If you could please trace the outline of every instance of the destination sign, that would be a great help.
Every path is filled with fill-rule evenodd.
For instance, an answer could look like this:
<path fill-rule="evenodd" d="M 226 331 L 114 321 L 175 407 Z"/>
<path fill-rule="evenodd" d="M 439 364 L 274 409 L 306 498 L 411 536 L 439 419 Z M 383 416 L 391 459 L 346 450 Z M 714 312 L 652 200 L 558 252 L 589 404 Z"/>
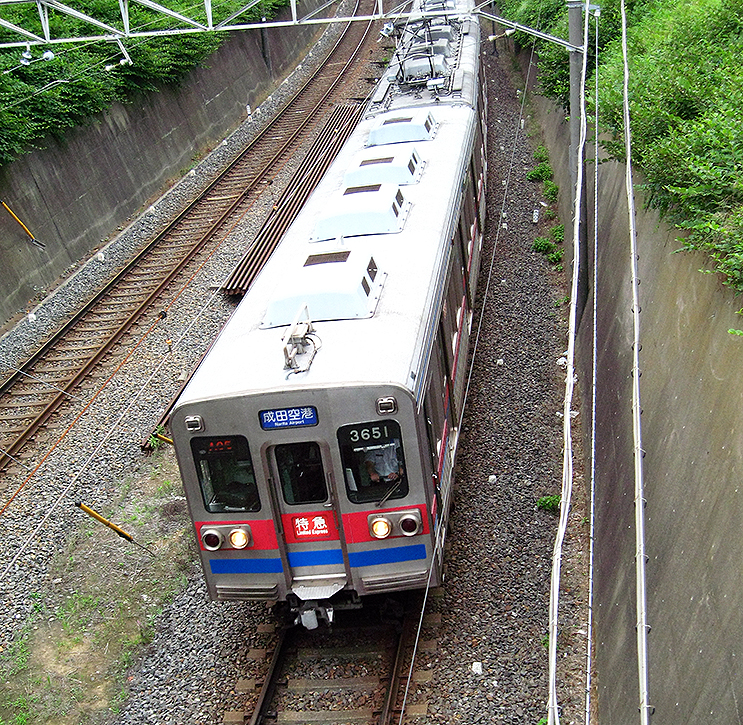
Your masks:
<path fill-rule="evenodd" d="M 265 430 L 300 427 L 306 427 L 318 425 L 318 418 L 317 409 L 311 405 L 306 407 L 300 407 L 266 410 L 260 411 L 259 416 L 261 427 Z"/>

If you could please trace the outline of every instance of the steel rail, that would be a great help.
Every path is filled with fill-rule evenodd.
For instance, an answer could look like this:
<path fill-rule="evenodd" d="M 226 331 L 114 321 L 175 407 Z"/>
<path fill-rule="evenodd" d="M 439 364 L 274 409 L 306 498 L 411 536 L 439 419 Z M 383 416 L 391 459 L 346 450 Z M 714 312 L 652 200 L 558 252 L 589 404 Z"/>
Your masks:
<path fill-rule="evenodd" d="M 418 616 L 422 616 L 422 612 L 417 612 L 406 608 L 398 642 L 391 678 L 384 706 L 378 720 L 378 725 L 392 725 L 394 716 L 404 715 L 396 705 L 402 681 L 406 678 L 405 660 L 412 643 L 415 624 Z"/>
<path fill-rule="evenodd" d="M 290 631 L 289 627 L 282 627 L 279 631 L 277 644 L 274 650 L 268 670 L 266 674 L 252 715 L 249 721 L 249 725 L 261 725 L 269 716 L 269 711 L 278 682 L 278 676 L 285 661 L 289 642 L 291 638 L 287 636 Z"/>

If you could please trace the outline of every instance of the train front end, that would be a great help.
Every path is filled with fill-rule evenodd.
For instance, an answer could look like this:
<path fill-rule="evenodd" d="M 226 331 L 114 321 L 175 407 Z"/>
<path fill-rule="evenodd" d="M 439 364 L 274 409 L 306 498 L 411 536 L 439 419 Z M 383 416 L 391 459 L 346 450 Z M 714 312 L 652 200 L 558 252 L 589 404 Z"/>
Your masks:
<path fill-rule="evenodd" d="M 437 502 L 419 453 L 419 420 L 408 391 L 397 387 L 351 386 L 328 390 L 307 390 L 206 401 L 179 406 L 170 421 L 210 597 L 216 600 L 268 600 L 284 603 L 295 619 L 312 629 L 320 621 L 331 622 L 334 609 L 360 606 L 361 596 L 424 587 L 431 577 L 433 585 L 439 584 L 440 566 L 431 571 Z"/>

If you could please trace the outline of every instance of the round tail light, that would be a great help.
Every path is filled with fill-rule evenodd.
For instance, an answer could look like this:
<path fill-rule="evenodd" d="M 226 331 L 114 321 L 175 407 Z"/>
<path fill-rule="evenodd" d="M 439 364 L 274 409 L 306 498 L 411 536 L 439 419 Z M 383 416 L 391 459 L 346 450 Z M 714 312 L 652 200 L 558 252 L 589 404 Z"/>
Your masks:
<path fill-rule="evenodd" d="M 230 531 L 229 536 L 230 545 L 236 549 L 243 549 L 249 544 L 250 538 L 248 533 L 245 529 L 239 528 Z"/>
<path fill-rule="evenodd" d="M 421 522 L 419 518 L 413 515 L 403 515 L 399 521 L 400 531 L 406 536 L 413 536 L 419 533 L 421 529 Z"/>
<path fill-rule="evenodd" d="M 218 531 L 213 529 L 206 529 L 201 532 L 201 538 L 204 548 L 210 551 L 214 551 L 219 549 L 222 546 L 223 540 L 222 534 Z"/>

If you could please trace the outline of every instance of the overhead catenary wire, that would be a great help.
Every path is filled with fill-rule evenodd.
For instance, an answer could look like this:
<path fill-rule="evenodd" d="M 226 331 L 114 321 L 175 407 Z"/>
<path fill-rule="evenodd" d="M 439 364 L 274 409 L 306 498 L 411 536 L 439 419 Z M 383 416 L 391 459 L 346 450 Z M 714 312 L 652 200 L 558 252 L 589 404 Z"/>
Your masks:
<path fill-rule="evenodd" d="M 71 493 L 83 474 L 98 455 L 107 445 L 109 440 L 125 421 L 129 420 L 128 415 L 136 402 L 149 388 L 152 382 L 172 356 L 172 351 L 168 350 L 161 357 L 158 363 L 129 400 L 117 418 L 100 439 L 97 445 L 74 474 L 69 482 L 51 504 L 37 525 L 26 538 L 0 575 L 0 580 L 6 578 L 11 569 L 44 526 L 58 506 Z M 185 341 L 196 324 L 210 307 L 213 301 L 220 293 L 218 286 L 173 343 L 173 348 L 176 348 Z M 127 357 L 127 361 L 158 323 L 154 322 L 145 332 Z M 40 467 L 49 454 L 48 453 L 25 482 L 38 473 Z M 98 393 L 111 381 L 113 375 L 106 380 Z M 178 293 L 171 304 L 185 291 L 185 286 Z M 18 494 L 17 490 L 11 500 Z M 5 508 L 11 502 L 7 501 Z M 69 427 L 65 432 L 69 432 Z"/>
<path fill-rule="evenodd" d="M 0 509 L 0 517 L 4 514 L 10 505 L 33 478 L 37 475 L 47 460 L 84 414 L 90 410 L 95 402 L 118 372 L 131 358 L 134 353 L 157 326 L 159 321 L 165 317 L 162 313 L 145 331 L 133 347 L 112 373 L 97 390 L 89 401 L 43 456 Z M 232 273 L 230 270 L 225 276 L 209 298 L 196 314 L 176 342 L 169 341 L 168 350 L 150 376 L 146 379 L 128 404 L 122 416 L 126 414 L 139 396 L 148 388 L 154 377 L 168 359 L 172 356 L 173 348 L 180 344 L 209 307 L 215 298 L 219 295 L 224 284 Z M 109 429 L 104 438 L 76 474 L 71 485 L 67 486 L 62 493 L 51 505 L 39 526 L 28 536 L 4 572 L 6 574 L 30 543 L 64 496 L 70 491 L 72 486 L 87 468 L 123 419 L 119 417 Z M 227 238 L 251 209 L 247 209 L 238 216 L 219 242 L 174 295 L 171 300 L 163 309 L 168 311 L 187 289 L 196 276 L 213 257 Z"/>
<path fill-rule="evenodd" d="M 171 358 L 174 347 L 183 342 L 186 336 L 220 293 L 221 285 L 218 285 L 204 305 L 199 309 L 176 342 L 171 344 L 150 376 L 146 379 L 127 405 L 123 413 L 109 429 L 98 445 L 75 475 L 72 482 L 52 504 L 40 524 L 25 540 L 11 562 L 5 570 L 6 574 L 23 552 L 60 502 L 101 450 L 139 396 L 148 388 L 151 382 L 167 360 Z M 122 367 L 131 359 L 134 354 L 155 329 L 163 318 L 161 314 L 143 333 L 130 351 L 103 383 L 88 402 L 16 489 L 0 510 L 1 517 L 19 494 L 39 472 L 47 460 L 84 414 L 90 410 L 95 402 Z M 218 244 L 184 283 L 164 309 L 169 310 L 187 289 L 197 275 L 212 258 L 224 241 L 247 213 L 248 209 L 237 218 Z"/>
<path fill-rule="evenodd" d="M 583 176 L 583 163 L 587 132 L 587 124 L 585 98 L 585 84 L 587 65 L 587 47 L 589 12 L 589 2 L 586 0 L 584 6 L 583 48 L 580 81 L 580 137 L 577 150 L 577 169 L 574 193 L 573 222 L 573 270 L 571 286 L 565 390 L 563 413 L 563 463 L 560 516 L 554 545 L 550 589 L 549 622 L 549 670 L 548 725 L 559 725 L 559 708 L 557 694 L 557 649 L 562 546 L 567 528 L 571 502 L 573 481 L 572 422 L 571 411 L 575 380 L 575 342 L 577 331 L 578 286 L 580 273 L 580 234 Z"/>

